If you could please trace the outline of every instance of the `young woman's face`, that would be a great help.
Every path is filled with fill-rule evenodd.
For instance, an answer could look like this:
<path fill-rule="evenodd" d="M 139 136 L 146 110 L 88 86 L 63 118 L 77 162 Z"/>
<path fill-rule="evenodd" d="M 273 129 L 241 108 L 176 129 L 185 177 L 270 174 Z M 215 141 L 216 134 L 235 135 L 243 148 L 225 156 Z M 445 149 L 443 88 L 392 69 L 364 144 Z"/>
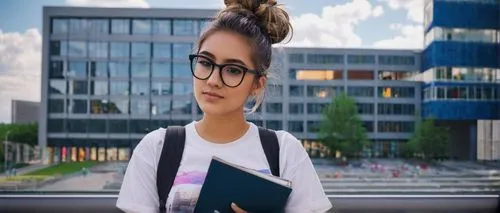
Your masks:
<path fill-rule="evenodd" d="M 257 91 L 255 79 L 255 74 L 251 72 L 245 72 L 245 69 L 251 70 L 255 70 L 255 66 L 252 62 L 251 57 L 251 48 L 244 37 L 235 33 L 227 31 L 217 31 L 206 38 L 199 50 L 198 55 L 192 62 L 192 67 L 194 75 L 194 95 L 201 109 L 205 114 L 220 115 L 226 115 L 235 112 L 242 112 L 245 104 L 250 94 Z M 212 66 L 214 64 L 225 65 L 222 70 L 217 66 Z"/>

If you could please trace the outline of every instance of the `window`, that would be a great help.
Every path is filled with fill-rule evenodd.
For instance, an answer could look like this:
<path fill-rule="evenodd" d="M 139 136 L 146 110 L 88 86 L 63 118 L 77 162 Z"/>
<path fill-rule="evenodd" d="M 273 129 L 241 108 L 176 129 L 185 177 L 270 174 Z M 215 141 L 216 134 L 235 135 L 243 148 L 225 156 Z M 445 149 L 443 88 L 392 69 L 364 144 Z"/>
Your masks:
<path fill-rule="evenodd" d="M 373 55 L 348 55 L 348 64 L 375 64 L 375 56 Z"/>
<path fill-rule="evenodd" d="M 49 73 L 49 77 L 52 79 L 58 78 L 60 79 L 64 78 L 64 73 L 63 62 L 61 61 L 52 61 L 50 62 Z"/>
<path fill-rule="evenodd" d="M 87 55 L 87 53 L 86 42 L 78 41 L 69 41 L 68 46 L 68 56 L 73 57 L 86 57 Z"/>
<path fill-rule="evenodd" d="M 372 71 L 354 70 L 348 70 L 347 73 L 347 79 L 350 80 L 373 80 L 374 78 L 374 72 Z"/>
<path fill-rule="evenodd" d="M 154 43 L 153 46 L 153 58 L 171 58 L 171 44 L 169 43 Z"/>
<path fill-rule="evenodd" d="M 199 23 L 199 32 L 200 30 L 199 34 L 200 33 L 206 30 L 211 23 L 211 20 L 200 20 Z"/>
<path fill-rule="evenodd" d="M 75 99 L 73 100 L 69 100 L 68 103 L 68 110 L 70 113 L 77 114 L 87 114 L 87 100 L 79 100 Z"/>
<path fill-rule="evenodd" d="M 253 123 L 258 126 L 263 126 L 263 121 L 261 120 L 247 120 L 252 123 Z"/>
<path fill-rule="evenodd" d="M 161 96 L 170 95 L 172 94 L 170 86 L 170 83 L 162 82 L 153 82 L 151 88 L 151 94 L 154 95 Z"/>
<path fill-rule="evenodd" d="M 303 123 L 303 121 L 289 121 L 288 123 L 288 127 L 290 132 L 296 132 L 300 133 L 303 132 L 304 128 Z"/>
<path fill-rule="evenodd" d="M 66 81 L 62 80 L 50 80 L 49 85 L 49 94 L 67 94 L 67 88 Z"/>
<path fill-rule="evenodd" d="M 343 88 L 342 87 L 324 86 L 307 86 L 307 96 L 310 97 L 317 97 L 321 98 L 332 97 L 335 95 L 340 94 L 343 90 Z"/>
<path fill-rule="evenodd" d="M 130 44 L 127 42 L 111 42 L 110 45 L 110 58 L 129 58 L 130 54 Z"/>
<path fill-rule="evenodd" d="M 412 79 L 416 74 L 415 72 L 405 71 L 379 71 L 378 75 L 378 79 L 381 80 L 412 80 Z"/>
<path fill-rule="evenodd" d="M 129 82 L 119 82 L 113 81 L 111 82 L 110 83 L 110 95 L 128 95 L 129 93 Z"/>
<path fill-rule="evenodd" d="M 87 76 L 87 63 L 85 62 L 70 61 L 69 64 L 68 69 L 68 76 L 70 76 L 76 78 L 86 78 Z"/>
<path fill-rule="evenodd" d="M 348 87 L 347 91 L 349 96 L 358 97 L 374 97 L 374 88 L 372 87 Z"/>
<path fill-rule="evenodd" d="M 147 100 L 131 100 L 131 114 L 136 115 L 148 115 L 150 110 L 149 107 L 149 101 Z"/>
<path fill-rule="evenodd" d="M 189 55 L 192 51 L 192 44 L 190 43 L 177 43 L 173 44 L 173 58 L 178 59 L 185 59 L 187 60 Z"/>
<path fill-rule="evenodd" d="M 138 77 L 147 78 L 150 76 L 149 73 L 149 66 L 150 64 L 146 62 L 132 62 L 131 65 L 131 73 L 132 77 Z"/>
<path fill-rule="evenodd" d="M 283 89 L 281 85 L 270 85 L 266 88 L 267 90 L 267 92 L 266 92 L 269 96 L 274 97 L 281 97 L 283 93 Z"/>
<path fill-rule="evenodd" d="M 89 57 L 94 58 L 107 58 L 108 56 L 108 43 L 106 42 L 89 42 L 88 46 L 89 56 Z"/>
<path fill-rule="evenodd" d="M 64 100 L 62 99 L 49 99 L 48 102 L 48 112 L 51 113 L 65 113 L 64 106 Z"/>
<path fill-rule="evenodd" d="M 111 98 L 108 105 L 108 112 L 111 114 L 129 114 L 129 103 L 128 99 L 116 98 Z"/>
<path fill-rule="evenodd" d="M 76 80 L 72 81 L 69 81 L 68 84 L 69 94 L 76 95 L 84 95 L 88 94 L 88 83 L 87 81 L 83 81 Z"/>
<path fill-rule="evenodd" d="M 266 128 L 274 130 L 281 130 L 282 128 L 282 121 L 276 120 L 270 120 L 266 121 Z"/>
<path fill-rule="evenodd" d="M 307 106 L 307 113 L 310 114 L 322 114 L 324 110 L 328 105 L 327 103 L 308 103 Z"/>
<path fill-rule="evenodd" d="M 191 105 L 192 105 L 190 100 L 182 100 L 176 99 L 175 101 L 174 99 L 172 104 L 173 104 L 171 113 L 174 114 L 191 114 Z"/>
<path fill-rule="evenodd" d="M 174 35 L 187 36 L 194 36 L 198 34 L 197 24 L 196 21 L 190 20 L 173 20 L 173 33 Z"/>
<path fill-rule="evenodd" d="M 386 132 L 405 133 L 410 133 L 414 131 L 414 122 L 408 121 L 379 121 L 378 124 L 378 132 Z"/>
<path fill-rule="evenodd" d="M 307 121 L 307 131 L 311 133 L 315 133 L 319 132 L 320 126 L 320 121 Z"/>
<path fill-rule="evenodd" d="M 65 120 L 63 119 L 49 119 L 47 122 L 47 131 L 50 133 L 61 133 L 66 132 L 65 127 Z"/>
<path fill-rule="evenodd" d="M 292 85 L 290 87 L 290 96 L 295 97 L 303 97 L 304 95 L 304 86 Z"/>
<path fill-rule="evenodd" d="M 415 105 L 413 104 L 395 104 L 379 103 L 378 106 L 378 113 L 382 115 L 411 115 L 411 116 L 415 115 Z"/>
<path fill-rule="evenodd" d="M 106 19 L 90 19 L 89 21 L 88 19 L 89 27 L 89 34 L 94 35 L 99 35 L 108 34 L 109 32 L 109 21 Z"/>
<path fill-rule="evenodd" d="M 304 56 L 305 55 L 296 53 L 294 54 L 289 54 L 289 62 L 292 63 L 304 63 Z"/>
<path fill-rule="evenodd" d="M 90 103 L 91 106 L 90 107 L 91 114 L 107 114 L 109 110 L 108 100 L 106 99 L 92 99 Z"/>
<path fill-rule="evenodd" d="M 415 57 L 413 56 L 396 56 L 384 55 L 380 55 L 379 54 L 378 59 L 379 64 L 384 65 L 415 65 Z"/>
<path fill-rule="evenodd" d="M 128 78 L 129 76 L 129 63 L 127 62 L 110 62 L 109 65 L 109 76 L 112 77 L 123 77 Z"/>
<path fill-rule="evenodd" d="M 304 108 L 303 103 L 290 103 L 289 106 L 289 113 L 292 114 L 303 114 L 304 112 Z"/>
<path fill-rule="evenodd" d="M 170 65 L 172 64 L 165 62 L 153 62 L 152 65 L 152 76 L 153 78 L 162 77 L 171 77 L 171 72 Z"/>
<path fill-rule="evenodd" d="M 445 88 L 437 87 L 437 99 L 444 99 L 445 97 Z M 468 90 L 471 92 L 474 90 Z M 469 95 L 469 97 L 474 97 L 470 95 Z"/>
<path fill-rule="evenodd" d="M 91 81 L 90 88 L 90 94 L 93 95 L 108 95 L 108 81 L 104 81 L 94 80 L 96 81 Z"/>
<path fill-rule="evenodd" d="M 374 106 L 373 104 L 365 103 L 356 103 L 356 106 L 358 114 L 362 114 L 371 115 L 374 113 Z"/>
<path fill-rule="evenodd" d="M 132 43 L 132 58 L 148 58 L 152 57 L 150 55 L 151 50 L 150 49 L 150 43 L 142 42 L 136 42 Z"/>
<path fill-rule="evenodd" d="M 66 119 L 67 128 L 68 132 L 73 133 L 86 133 L 87 131 L 87 120 L 79 119 L 68 119 L 67 121 Z"/>
<path fill-rule="evenodd" d="M 187 63 L 174 63 L 173 66 L 173 77 L 178 78 L 191 78 L 192 76 L 190 65 Z"/>
<path fill-rule="evenodd" d="M 266 103 L 266 112 L 272 114 L 281 114 L 282 112 L 282 103 Z"/>
<path fill-rule="evenodd" d="M 50 55 L 53 56 L 60 56 L 61 54 L 61 41 L 50 41 Z"/>
<path fill-rule="evenodd" d="M 380 87 L 378 88 L 379 92 L 379 97 L 386 98 L 414 98 L 415 96 L 415 89 L 412 87 Z"/>
<path fill-rule="evenodd" d="M 150 121 L 148 120 L 130 120 L 130 132 L 133 133 L 137 133 L 144 134 L 149 132 L 150 131 Z"/>
<path fill-rule="evenodd" d="M 107 121 L 103 119 L 92 119 L 88 120 L 88 132 L 91 133 L 106 133 L 107 131 L 107 127 L 106 125 Z"/>
<path fill-rule="evenodd" d="M 128 120 L 108 120 L 109 133 L 127 133 L 129 132 L 128 127 Z"/>
<path fill-rule="evenodd" d="M 52 34 L 64 34 L 68 33 L 69 30 L 67 29 L 69 28 L 68 25 L 69 24 L 67 19 L 63 19 L 55 18 L 57 19 L 52 19 Z"/>
<path fill-rule="evenodd" d="M 69 33 L 74 34 L 86 34 L 88 29 L 88 25 L 87 20 L 83 19 L 70 19 L 69 22 Z"/>
<path fill-rule="evenodd" d="M 182 96 L 191 95 L 193 91 L 193 87 L 192 84 L 184 83 L 180 83 L 174 82 L 173 89 L 173 94 L 178 96 Z"/>
<path fill-rule="evenodd" d="M 365 131 L 368 133 L 374 132 L 374 122 L 372 121 L 363 121 L 362 124 L 363 128 L 365 128 Z"/>
<path fill-rule="evenodd" d="M 166 20 L 156 19 L 157 20 L 153 20 L 153 34 L 158 35 L 170 35 L 171 33 L 171 22 L 170 20 Z"/>
<path fill-rule="evenodd" d="M 170 114 L 171 110 L 171 105 L 170 107 L 171 101 L 169 100 L 165 100 L 161 99 L 159 100 L 152 100 L 152 104 L 151 113 L 153 115 L 165 115 Z"/>
<path fill-rule="evenodd" d="M 131 83 L 132 85 L 132 95 L 148 96 L 149 94 L 149 82 L 132 81 Z"/>
<path fill-rule="evenodd" d="M 107 62 L 99 62 L 91 61 L 90 64 L 90 73 L 91 77 L 98 77 L 107 78 L 108 76 L 108 66 Z"/>
<path fill-rule="evenodd" d="M 309 54 L 307 55 L 308 63 L 311 64 L 342 64 L 344 63 L 344 59 L 343 55 L 338 55 L 320 54 Z"/>
<path fill-rule="evenodd" d="M 151 20 L 143 19 L 134 19 L 132 22 L 132 33 L 135 34 L 151 34 Z"/>
<path fill-rule="evenodd" d="M 297 70 L 291 69 L 289 73 L 289 75 L 290 79 L 297 80 L 319 81 L 332 80 L 341 80 L 343 77 L 342 71 L 326 70 Z"/>
<path fill-rule="evenodd" d="M 111 33 L 114 34 L 130 34 L 130 21 L 127 19 L 112 19 L 111 22 Z"/>

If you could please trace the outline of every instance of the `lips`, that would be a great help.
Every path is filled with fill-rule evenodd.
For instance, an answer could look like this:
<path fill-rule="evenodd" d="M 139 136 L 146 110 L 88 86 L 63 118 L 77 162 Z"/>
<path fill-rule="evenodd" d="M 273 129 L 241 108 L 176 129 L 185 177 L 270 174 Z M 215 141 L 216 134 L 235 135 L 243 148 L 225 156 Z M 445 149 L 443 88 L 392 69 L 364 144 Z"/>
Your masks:
<path fill-rule="evenodd" d="M 212 92 L 202 92 L 203 95 L 205 95 L 215 98 L 224 98 L 224 97 L 216 93 Z"/>

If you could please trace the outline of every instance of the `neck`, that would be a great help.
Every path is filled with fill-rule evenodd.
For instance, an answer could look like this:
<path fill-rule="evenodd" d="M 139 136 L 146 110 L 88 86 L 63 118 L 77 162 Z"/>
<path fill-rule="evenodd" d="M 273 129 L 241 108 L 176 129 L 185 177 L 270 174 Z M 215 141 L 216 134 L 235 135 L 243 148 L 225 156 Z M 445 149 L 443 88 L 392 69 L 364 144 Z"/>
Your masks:
<path fill-rule="evenodd" d="M 225 115 L 214 115 L 204 114 L 203 118 L 197 123 L 196 128 L 199 135 L 206 140 L 214 143 L 218 143 L 222 144 L 231 142 L 243 136 L 246 132 L 249 127 L 245 119 L 243 112 L 236 112 Z"/>

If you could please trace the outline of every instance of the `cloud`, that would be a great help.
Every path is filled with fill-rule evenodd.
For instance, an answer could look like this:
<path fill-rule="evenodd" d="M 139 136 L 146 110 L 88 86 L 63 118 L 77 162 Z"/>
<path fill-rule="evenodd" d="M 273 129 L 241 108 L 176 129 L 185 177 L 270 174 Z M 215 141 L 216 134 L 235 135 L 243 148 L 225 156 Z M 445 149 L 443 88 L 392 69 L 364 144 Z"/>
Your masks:
<path fill-rule="evenodd" d="M 379 16 L 383 13 L 383 9 L 378 6 L 375 9 L 368 0 L 357 0 L 341 5 L 323 7 L 321 15 L 309 13 L 290 18 L 294 29 L 293 39 L 285 46 L 318 47 L 360 47 L 362 44 L 362 39 L 354 31 L 355 27 L 368 18 Z"/>
<path fill-rule="evenodd" d="M 378 48 L 404 49 L 422 49 L 423 47 L 424 31 L 423 26 L 419 24 L 415 25 L 390 24 L 388 29 L 400 31 L 400 35 L 391 38 L 378 41 L 373 44 L 373 47 Z"/>
<path fill-rule="evenodd" d="M 424 0 L 377 0 L 380 2 L 386 2 L 391 9 L 395 10 L 402 9 L 406 9 L 407 11 L 407 18 L 417 23 L 423 23 L 424 19 Z"/>
<path fill-rule="evenodd" d="M 35 101 L 40 101 L 41 89 L 40 79 L 41 69 L 41 47 L 42 40 L 40 32 L 36 29 L 29 29 L 23 33 L 3 33 L 0 28 L 0 122 L 11 122 L 11 99 Z"/>
<path fill-rule="evenodd" d="M 120 8 L 129 7 L 133 7 L 148 8 L 150 7 L 147 1 L 145 0 L 66 0 L 66 4 L 73 6 L 97 7 L 116 7 Z"/>
<path fill-rule="evenodd" d="M 375 7 L 372 12 L 372 13 L 374 17 L 378 17 L 382 15 L 384 12 L 383 7 L 379 5 L 380 6 Z"/>

